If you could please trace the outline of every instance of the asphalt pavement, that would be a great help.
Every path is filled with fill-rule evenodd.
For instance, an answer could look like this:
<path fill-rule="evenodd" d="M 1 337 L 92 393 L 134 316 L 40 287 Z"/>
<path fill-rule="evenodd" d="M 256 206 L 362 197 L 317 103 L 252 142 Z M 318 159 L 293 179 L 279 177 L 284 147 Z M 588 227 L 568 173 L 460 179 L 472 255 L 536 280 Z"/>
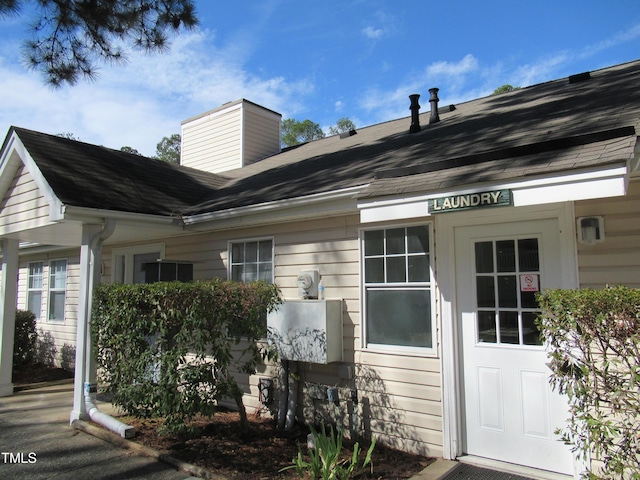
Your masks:
<path fill-rule="evenodd" d="M 17 392 L 13 396 L 0 398 L 0 479 L 54 479 L 58 480 L 75 479 L 91 480 L 132 479 L 184 480 L 195 478 L 155 459 L 134 453 L 130 450 L 121 448 L 111 443 L 73 428 L 68 424 L 72 405 L 73 384 L 68 383 Z M 107 414 L 110 404 L 99 403 L 98 407 Z"/>

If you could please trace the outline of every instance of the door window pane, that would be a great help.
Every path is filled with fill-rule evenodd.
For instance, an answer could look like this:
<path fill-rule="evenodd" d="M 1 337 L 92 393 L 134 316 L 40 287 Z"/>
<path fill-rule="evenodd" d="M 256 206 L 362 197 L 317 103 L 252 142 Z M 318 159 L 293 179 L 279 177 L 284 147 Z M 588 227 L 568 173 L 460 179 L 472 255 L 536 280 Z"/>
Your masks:
<path fill-rule="evenodd" d="M 519 337 L 518 314 L 517 311 L 499 311 L 500 333 L 500 343 L 513 344 L 520 344 Z"/>
<path fill-rule="evenodd" d="M 521 308 L 538 308 L 538 303 L 536 299 L 536 292 L 524 291 L 526 292 L 520 292 L 521 298 Z"/>
<path fill-rule="evenodd" d="M 495 295 L 494 276 L 479 276 L 476 278 L 477 290 L 477 307 L 495 307 Z"/>
<path fill-rule="evenodd" d="M 521 272 L 530 271 L 539 271 L 539 263 L 538 238 L 531 238 L 529 239 L 522 239 L 518 241 L 519 263 L 519 269 Z"/>
<path fill-rule="evenodd" d="M 497 272 L 515 272 L 515 242 L 512 240 L 508 240 L 504 241 L 497 241 L 496 244 Z"/>
<path fill-rule="evenodd" d="M 509 276 L 500 275 L 498 278 L 498 302 L 500 307 L 507 308 L 517 308 L 517 283 L 515 275 L 507 275 Z"/>
<path fill-rule="evenodd" d="M 540 332 L 535 323 L 536 319 L 538 316 L 538 312 L 523 312 L 522 317 L 523 344 L 528 345 L 535 345 L 537 346 L 542 345 L 542 341 L 541 337 Z"/>
<path fill-rule="evenodd" d="M 475 245 L 475 255 L 476 273 L 491 273 L 494 271 L 493 262 L 493 242 L 477 242 Z"/>
<path fill-rule="evenodd" d="M 496 343 L 497 341 L 495 311 L 478 311 L 477 318 L 478 323 L 477 327 L 478 333 L 478 343 Z"/>

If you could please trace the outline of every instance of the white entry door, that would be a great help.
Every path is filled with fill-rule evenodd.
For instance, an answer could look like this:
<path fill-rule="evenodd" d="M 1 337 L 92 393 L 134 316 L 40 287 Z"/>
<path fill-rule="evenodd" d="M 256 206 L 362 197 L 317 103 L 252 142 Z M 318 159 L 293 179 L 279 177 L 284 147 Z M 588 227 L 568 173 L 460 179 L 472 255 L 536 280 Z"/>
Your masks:
<path fill-rule="evenodd" d="M 562 260 L 559 253 L 559 228 L 556 220 L 539 220 L 527 222 L 466 227 L 455 229 L 457 308 L 462 347 L 465 442 L 464 452 L 468 454 L 561 473 L 573 474 L 572 454 L 553 431 L 563 425 L 568 415 L 565 399 L 552 391 L 548 382 L 550 371 L 546 365 L 547 358 L 534 323 L 537 313 L 535 294 L 539 289 L 561 288 Z"/>

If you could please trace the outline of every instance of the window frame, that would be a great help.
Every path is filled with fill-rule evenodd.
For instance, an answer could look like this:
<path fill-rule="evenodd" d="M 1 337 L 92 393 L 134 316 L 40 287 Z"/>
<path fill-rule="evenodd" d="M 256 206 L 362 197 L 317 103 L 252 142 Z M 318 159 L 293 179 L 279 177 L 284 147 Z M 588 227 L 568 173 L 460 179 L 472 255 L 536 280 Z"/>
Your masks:
<path fill-rule="evenodd" d="M 266 283 L 275 284 L 275 244 L 274 237 L 256 237 L 254 238 L 246 238 L 230 240 L 228 241 L 227 250 L 227 279 L 233 281 L 233 266 L 241 264 L 238 262 L 233 263 L 233 246 L 239 244 L 244 244 L 246 249 L 246 244 L 256 242 L 258 243 L 258 255 L 260 250 L 259 246 L 259 242 L 267 241 L 271 242 L 271 277 Z M 246 266 L 246 262 L 242 262 L 242 265 Z M 259 257 L 256 264 L 260 263 Z"/>
<path fill-rule="evenodd" d="M 164 243 L 154 243 L 134 246 L 130 247 L 114 248 L 111 253 L 112 262 L 111 277 L 113 283 L 134 284 L 134 261 L 135 255 L 159 253 L 159 259 L 165 259 L 165 251 L 166 247 Z"/>
<path fill-rule="evenodd" d="M 36 315 L 36 320 L 40 321 L 42 317 L 43 301 L 43 296 L 45 284 L 45 261 L 32 261 L 27 263 L 27 276 L 26 293 L 25 306 L 26 310 L 31 311 Z M 31 287 L 31 279 L 38 276 L 32 274 L 32 266 L 37 264 L 39 264 L 41 270 L 40 275 L 40 288 L 35 288 Z M 40 299 L 38 312 L 34 312 L 30 309 L 31 303 L 31 296 L 32 292 L 40 292 Z"/>
<path fill-rule="evenodd" d="M 48 281 L 47 288 L 47 314 L 46 319 L 47 323 L 56 324 L 64 324 L 66 320 L 67 290 L 69 275 L 69 262 L 67 258 L 59 258 L 57 259 L 50 259 L 48 265 L 48 272 L 47 277 Z M 65 270 L 64 287 L 53 287 L 52 276 L 54 273 L 53 264 L 59 262 L 64 262 L 65 266 Z M 63 315 L 62 319 L 52 318 L 52 307 L 55 303 L 52 301 L 53 295 L 57 293 L 64 293 L 64 300 L 62 309 Z"/>
<path fill-rule="evenodd" d="M 422 222 L 398 223 L 363 227 L 359 229 L 360 292 L 361 320 L 360 328 L 362 349 L 370 352 L 393 353 L 420 356 L 437 357 L 438 342 L 437 337 L 436 308 L 436 290 L 434 250 L 434 230 L 432 221 Z M 367 311 L 368 295 L 369 290 L 396 290 L 400 291 L 417 290 L 428 291 L 430 304 L 431 347 L 418 347 L 414 346 L 372 343 L 368 342 L 368 315 Z M 428 249 L 426 253 L 428 258 L 429 281 L 411 282 L 407 279 L 403 282 L 366 282 L 365 255 L 365 232 L 384 231 L 402 228 L 406 229 L 421 226 L 428 227 Z M 406 246 L 407 238 L 405 229 L 404 241 Z M 410 252 L 405 252 L 404 256 L 408 259 Z M 380 257 L 387 258 L 386 252 Z M 406 275 L 410 275 L 407 270 Z"/>

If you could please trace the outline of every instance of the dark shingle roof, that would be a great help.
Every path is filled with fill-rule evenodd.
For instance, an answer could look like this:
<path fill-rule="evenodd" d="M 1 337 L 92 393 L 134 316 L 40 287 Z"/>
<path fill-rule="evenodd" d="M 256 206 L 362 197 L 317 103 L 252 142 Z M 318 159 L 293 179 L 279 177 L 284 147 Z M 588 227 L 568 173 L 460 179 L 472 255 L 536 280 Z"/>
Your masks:
<path fill-rule="evenodd" d="M 440 114 L 440 123 L 428 125 L 429 112 L 421 114 L 422 132 L 409 134 L 410 118 L 405 118 L 359 129 L 358 134 L 343 139 L 333 136 L 293 148 L 243 168 L 215 175 L 117 151 L 17 128 L 13 128 L 22 140 L 56 194 L 67 205 L 164 215 L 204 213 L 286 199 L 368 184 L 359 194 L 363 198 L 468 186 L 482 182 L 493 182 L 625 162 L 632 157 L 640 119 L 640 61 L 591 72 L 589 79 L 574 83 L 565 78 L 500 95 L 487 97 L 457 105 L 455 110 Z"/>
<path fill-rule="evenodd" d="M 441 122 L 428 125 L 429 112 L 421 114 L 422 132 L 409 134 L 410 118 L 405 118 L 357 130 L 359 134 L 343 139 L 335 136 L 312 142 L 241 169 L 223 173 L 232 179 L 204 202 L 192 209 L 191 213 L 200 213 L 324 192 L 359 185 L 370 184 L 359 196 L 371 197 L 468 185 L 597 166 L 629 160 L 632 155 L 640 120 L 640 61 L 592 72 L 589 79 L 571 84 L 567 78 L 525 88 L 506 94 L 487 97 L 457 105 L 454 111 L 440 114 Z"/>
<path fill-rule="evenodd" d="M 57 197 L 66 205 L 117 211 L 158 215 L 178 214 L 209 196 L 226 181 L 225 177 L 137 155 L 19 128 L 12 127 L 23 143 Z"/>

